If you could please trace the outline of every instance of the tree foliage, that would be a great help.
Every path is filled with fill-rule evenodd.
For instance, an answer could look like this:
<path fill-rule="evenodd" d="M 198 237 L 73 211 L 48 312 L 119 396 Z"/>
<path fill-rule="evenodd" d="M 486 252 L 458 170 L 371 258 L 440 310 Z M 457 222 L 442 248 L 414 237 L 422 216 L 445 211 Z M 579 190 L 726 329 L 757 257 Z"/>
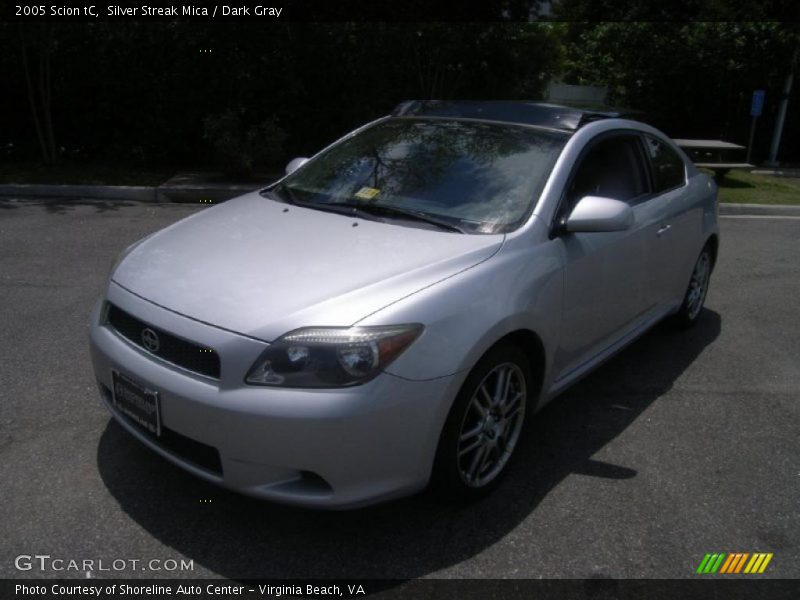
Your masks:
<path fill-rule="evenodd" d="M 766 119 L 773 118 L 779 103 L 781 86 L 792 62 L 792 55 L 799 42 L 796 27 L 774 22 L 653 22 L 570 23 L 565 36 L 567 55 L 563 75 L 569 82 L 608 86 L 610 103 L 641 110 L 645 118 L 675 137 L 718 137 L 746 143 L 752 90 L 761 89 L 767 90 Z M 768 141 L 770 130 L 760 137 L 762 150 Z M 798 130 L 796 120 L 790 125 Z"/>
<path fill-rule="evenodd" d="M 252 155 L 239 163 L 244 170 L 277 167 L 288 156 L 310 154 L 358 125 L 385 114 L 405 99 L 539 99 L 550 79 L 609 86 L 611 101 L 640 110 L 671 135 L 712 135 L 741 140 L 747 127 L 750 92 L 757 88 L 767 89 L 767 117 L 774 112 L 789 53 L 797 41 L 796 29 L 779 23 L 589 22 L 571 20 L 557 23 L 285 23 L 134 22 L 57 24 L 0 25 L 0 90 L 6 106 L 0 113 L 0 149 L 9 157 L 98 161 L 173 167 L 228 166 L 237 146 L 245 144 Z M 539 2 L 500 0 L 487 4 L 487 10 L 517 15 L 534 10 Z M 596 3 L 562 0 L 559 10 L 571 10 L 573 15 L 590 15 Z M 235 117 L 238 135 L 221 136 L 218 127 Z M 796 132 L 796 109 L 791 107 L 787 127 Z M 43 49 L 47 49 L 46 71 L 40 70 Z M 39 85 L 41 72 L 47 73 L 46 86 Z M 31 77 L 32 95 L 26 85 L 26 73 Z"/>
<path fill-rule="evenodd" d="M 535 98 L 559 68 L 559 47 L 552 27 L 502 23 L 450 25 L 446 24 L 327 23 L 319 24 L 278 23 L 268 27 L 247 23 L 206 25 L 179 23 L 108 23 L 53 26 L 52 75 L 54 129 L 67 160 L 111 157 L 122 162 L 165 164 L 200 164 L 212 162 L 219 156 L 204 125 L 231 114 L 241 115 L 243 127 L 255 127 L 274 119 L 288 135 L 285 144 L 287 153 L 310 153 L 363 122 L 387 113 L 402 100 L 413 98 Z M 36 151 L 30 116 L 26 116 L 24 95 L 7 94 L 13 102 L 0 118 L 0 137 L 7 135 L 21 154 L 32 155 Z M 24 73 L 19 45 L 8 45 L 13 51 L 0 59 L 10 89 L 24 89 Z M 28 37 L 39 34 L 37 25 L 26 25 Z"/>

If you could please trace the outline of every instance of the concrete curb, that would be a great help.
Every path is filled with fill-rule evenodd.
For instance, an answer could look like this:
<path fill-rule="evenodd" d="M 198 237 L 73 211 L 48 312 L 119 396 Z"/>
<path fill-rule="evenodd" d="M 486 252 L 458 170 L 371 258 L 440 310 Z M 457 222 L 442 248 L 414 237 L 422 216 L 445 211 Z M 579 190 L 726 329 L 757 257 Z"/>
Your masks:
<path fill-rule="evenodd" d="M 796 178 L 800 178 L 800 168 L 758 168 L 750 171 L 752 174 L 765 175 L 776 177 Z"/>
<path fill-rule="evenodd" d="M 211 203 L 223 201 L 264 187 L 268 184 L 234 185 L 184 185 L 178 186 L 165 184 L 156 188 L 156 202 L 200 203 L 207 202 Z"/>
<path fill-rule="evenodd" d="M 263 184 L 231 185 L 193 185 L 121 186 L 71 185 L 13 184 L 0 184 L 0 197 L 59 198 L 64 200 L 81 199 L 88 199 L 147 202 L 219 202 L 258 189 L 267 185 Z"/>
<path fill-rule="evenodd" d="M 800 206 L 788 205 L 750 204 L 723 203 L 719 203 L 719 214 L 723 216 L 728 215 L 759 216 L 800 216 Z"/>
<path fill-rule="evenodd" d="M 0 184 L 0 197 L 11 197 L 60 198 L 66 200 L 94 199 L 128 201 L 166 203 L 212 203 L 226 200 L 266 186 L 269 183 L 237 184 L 177 185 L 168 183 L 157 186 L 114 186 L 68 185 L 14 184 Z M 719 203 L 719 215 L 784 216 L 800 216 L 800 206 L 785 205 Z"/>
<path fill-rule="evenodd" d="M 93 199 L 142 201 L 143 202 L 152 202 L 157 200 L 156 186 L 106 186 L 84 185 L 52 185 L 30 184 L 2 184 L 0 188 L 0 196 L 13 197 L 51 197 L 67 199 L 73 198 L 80 199 L 88 198 Z"/>

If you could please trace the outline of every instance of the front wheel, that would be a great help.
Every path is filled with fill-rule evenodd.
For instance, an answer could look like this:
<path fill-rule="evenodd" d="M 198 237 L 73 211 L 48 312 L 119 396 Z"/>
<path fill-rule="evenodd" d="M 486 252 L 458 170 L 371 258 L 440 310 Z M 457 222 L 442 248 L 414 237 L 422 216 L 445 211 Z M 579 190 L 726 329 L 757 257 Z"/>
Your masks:
<path fill-rule="evenodd" d="M 510 459 L 522 432 L 525 419 L 531 380 L 529 361 L 524 353 L 516 347 L 504 346 L 493 349 L 482 358 L 467 378 L 449 414 L 440 439 L 434 466 L 433 486 L 448 499 L 469 500 L 484 495 L 498 483 Z"/>
<path fill-rule="evenodd" d="M 679 327 L 688 328 L 695 324 L 703 307 L 708 290 L 712 268 L 712 256 L 710 248 L 706 245 L 700 254 L 695 265 L 681 306 L 675 317 L 675 322 Z"/>

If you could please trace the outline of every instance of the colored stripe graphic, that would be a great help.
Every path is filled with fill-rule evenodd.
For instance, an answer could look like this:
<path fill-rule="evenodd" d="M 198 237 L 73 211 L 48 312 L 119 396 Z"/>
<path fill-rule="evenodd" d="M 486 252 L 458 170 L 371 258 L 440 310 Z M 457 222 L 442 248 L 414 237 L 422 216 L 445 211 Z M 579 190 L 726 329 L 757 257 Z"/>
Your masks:
<path fill-rule="evenodd" d="M 764 554 L 755 553 L 750 560 L 744 570 L 744 573 L 748 574 L 750 573 L 757 572 L 757 569 L 764 558 Z"/>
<path fill-rule="evenodd" d="M 733 572 L 738 573 L 742 570 L 745 562 L 749 556 L 749 553 L 743 553 L 740 558 L 738 562 L 736 564 L 735 571 L 731 571 Z"/>
<path fill-rule="evenodd" d="M 714 574 L 718 572 L 721 574 L 757 574 L 764 573 L 767 566 L 773 557 L 773 553 L 743 553 L 706 553 L 696 571 L 699 574 Z"/>
<path fill-rule="evenodd" d="M 705 572 L 705 568 L 710 559 L 711 555 L 711 554 L 706 553 L 704 557 L 697 569 L 696 573 L 700 574 Z"/>
<path fill-rule="evenodd" d="M 741 553 L 731 553 L 723 568 L 720 572 L 726 574 L 733 573 L 735 569 L 738 564 L 741 557 Z"/>
<path fill-rule="evenodd" d="M 696 572 L 705 574 L 708 573 L 716 573 L 720 565 L 725 557 L 725 553 L 715 553 L 713 554 L 706 554 L 704 558 L 698 567 Z"/>
<path fill-rule="evenodd" d="M 735 557 L 735 554 L 729 554 L 727 559 L 724 563 L 720 571 L 720 573 L 727 573 Z"/>
<path fill-rule="evenodd" d="M 764 572 L 767 566 L 771 560 L 773 556 L 773 553 L 768 553 L 765 558 L 760 567 L 758 571 L 759 574 Z"/>
<path fill-rule="evenodd" d="M 755 553 L 750 561 L 744 571 L 746 573 L 763 573 L 766 567 L 773 555 L 772 553 Z"/>
<path fill-rule="evenodd" d="M 711 573 L 716 573 L 722 563 L 722 562 L 725 557 L 725 553 L 720 553 L 717 559 L 711 567 L 710 572 Z"/>
<path fill-rule="evenodd" d="M 729 574 L 736 573 L 737 569 L 741 568 L 742 560 L 744 557 L 744 553 L 735 553 L 732 561 L 725 573 Z"/>

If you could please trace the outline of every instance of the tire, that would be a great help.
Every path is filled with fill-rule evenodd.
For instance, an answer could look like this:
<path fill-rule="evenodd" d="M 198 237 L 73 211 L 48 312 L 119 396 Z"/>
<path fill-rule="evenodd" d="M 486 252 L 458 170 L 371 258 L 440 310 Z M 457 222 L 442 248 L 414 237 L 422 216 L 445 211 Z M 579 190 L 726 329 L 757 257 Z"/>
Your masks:
<path fill-rule="evenodd" d="M 683 329 L 691 327 L 696 323 L 702 310 L 708 290 L 713 264 L 713 256 L 710 248 L 707 244 L 701 252 L 694 266 L 682 305 L 675 315 L 673 320 L 676 326 Z"/>
<path fill-rule="evenodd" d="M 527 356 L 517 347 L 506 345 L 491 349 L 476 365 L 465 381 L 451 409 L 441 434 L 433 469 L 432 488 L 448 501 L 467 502 L 484 496 L 497 486 L 505 472 L 525 426 L 532 386 L 531 368 Z M 498 386 L 500 377 L 509 382 L 503 393 Z"/>

